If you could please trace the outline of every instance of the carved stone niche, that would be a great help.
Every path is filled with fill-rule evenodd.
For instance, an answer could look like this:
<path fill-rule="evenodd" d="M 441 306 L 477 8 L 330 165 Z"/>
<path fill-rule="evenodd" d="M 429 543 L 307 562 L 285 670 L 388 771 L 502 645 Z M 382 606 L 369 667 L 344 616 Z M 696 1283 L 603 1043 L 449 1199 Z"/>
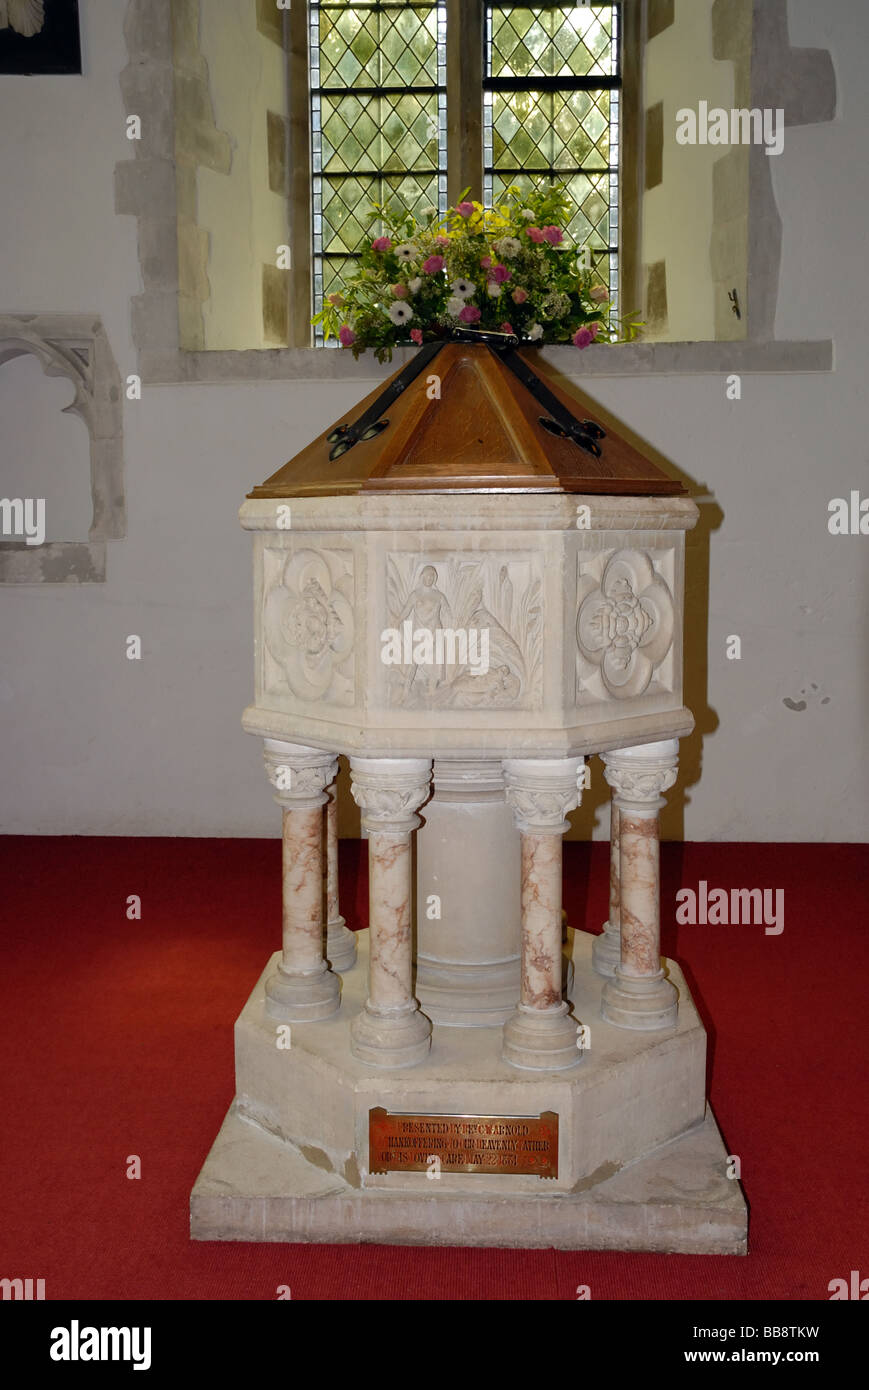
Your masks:
<path fill-rule="evenodd" d="M 104 582 L 106 577 L 106 540 L 123 538 L 127 532 L 123 472 L 122 393 L 120 376 L 100 318 L 91 314 L 35 314 L 31 315 L 0 315 L 0 365 L 20 355 L 33 354 L 41 363 L 46 375 L 70 379 L 76 393 L 66 412 L 80 416 L 89 431 L 93 516 L 88 541 L 54 541 L 31 547 L 24 541 L 4 541 L 0 546 L 0 583 L 61 583 Z"/>

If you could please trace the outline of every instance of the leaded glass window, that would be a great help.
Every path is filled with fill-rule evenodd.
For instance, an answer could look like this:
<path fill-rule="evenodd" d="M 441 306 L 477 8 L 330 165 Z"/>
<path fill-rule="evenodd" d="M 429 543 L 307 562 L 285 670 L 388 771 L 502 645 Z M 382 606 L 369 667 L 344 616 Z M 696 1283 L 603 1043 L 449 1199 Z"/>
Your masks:
<path fill-rule="evenodd" d="M 394 200 L 419 216 L 429 206 L 445 211 L 447 204 L 446 159 L 446 3 L 397 3 L 393 0 L 349 4 L 338 0 L 310 0 L 310 75 L 313 231 L 313 296 L 315 313 L 321 309 L 325 295 L 342 282 L 365 239 L 377 235 L 380 228 L 370 218 L 370 205 Z"/>
<path fill-rule="evenodd" d="M 514 184 L 522 188 L 563 181 L 577 210 L 568 230 L 577 245 L 590 247 L 593 265 L 616 310 L 618 303 L 619 102 L 621 75 L 618 5 L 518 5 L 498 2 L 486 4 L 484 80 L 484 202 L 497 203 L 504 189 Z"/>

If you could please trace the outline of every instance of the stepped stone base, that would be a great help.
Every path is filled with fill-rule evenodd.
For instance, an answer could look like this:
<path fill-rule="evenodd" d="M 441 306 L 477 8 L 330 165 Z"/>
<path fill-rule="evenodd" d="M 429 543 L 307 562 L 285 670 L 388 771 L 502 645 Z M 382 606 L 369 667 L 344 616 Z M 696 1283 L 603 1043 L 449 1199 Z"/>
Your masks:
<path fill-rule="evenodd" d="M 680 970 L 667 961 L 667 975 L 679 993 L 679 1022 L 659 1032 L 634 1032 L 614 1027 L 599 1015 L 603 979 L 592 969 L 593 936 L 573 933 L 571 1014 L 589 1029 L 588 1045 L 572 1069 L 538 1073 L 513 1068 L 501 1056 L 502 1028 L 434 1027 L 429 1055 L 418 1065 L 382 1072 L 349 1053 L 350 1023 L 365 1003 L 368 933 L 358 933 L 358 964 L 344 977 L 341 1011 L 330 1019 L 292 1025 L 289 1050 L 279 1044 L 279 1025 L 266 1013 L 264 983 L 275 963 L 270 961 L 236 1024 L 236 1097 L 192 1192 L 191 1236 L 201 1240 L 302 1241 L 746 1253 L 748 1212 L 738 1182 L 728 1179 L 726 1149 L 705 1101 L 705 1034 Z M 376 1106 L 398 1114 L 527 1116 L 555 1110 L 559 1117 L 558 1178 L 502 1173 L 368 1172 L 368 1118 Z"/>
<path fill-rule="evenodd" d="M 233 1107 L 228 1114 L 191 1196 L 191 1234 L 193 1239 L 275 1242 L 357 1243 L 641 1251 L 746 1255 L 747 1251 L 747 1209 L 738 1182 L 726 1178 L 726 1149 L 710 1112 L 700 1126 L 603 1180 L 580 1186 L 579 1192 L 500 1196 L 490 1189 L 476 1194 L 443 1193 L 421 1173 L 418 1192 L 355 1189 L 337 1175 L 307 1160 L 301 1152 L 240 1117 Z"/>

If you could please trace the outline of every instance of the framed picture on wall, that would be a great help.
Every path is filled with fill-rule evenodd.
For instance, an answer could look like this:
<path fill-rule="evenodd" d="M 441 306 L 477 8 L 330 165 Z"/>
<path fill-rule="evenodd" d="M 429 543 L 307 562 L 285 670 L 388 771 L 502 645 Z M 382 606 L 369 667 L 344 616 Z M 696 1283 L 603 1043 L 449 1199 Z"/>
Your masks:
<path fill-rule="evenodd" d="M 43 74 L 80 74 L 82 69 L 79 27 L 78 0 L 0 0 L 0 74 L 38 75 Z"/>

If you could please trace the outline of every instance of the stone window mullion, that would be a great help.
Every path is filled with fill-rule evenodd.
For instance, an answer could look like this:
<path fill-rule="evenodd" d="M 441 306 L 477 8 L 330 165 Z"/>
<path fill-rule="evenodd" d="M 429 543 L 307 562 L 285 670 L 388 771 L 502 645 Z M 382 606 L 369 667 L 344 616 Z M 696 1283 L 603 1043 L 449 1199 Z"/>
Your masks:
<path fill-rule="evenodd" d="M 289 334 L 290 346 L 306 348 L 312 345 L 311 317 L 313 310 L 312 266 L 312 169 L 311 146 L 309 27 L 308 5 L 297 4 L 284 13 L 285 48 L 287 57 L 289 197 L 288 218 L 291 253 Z"/>

